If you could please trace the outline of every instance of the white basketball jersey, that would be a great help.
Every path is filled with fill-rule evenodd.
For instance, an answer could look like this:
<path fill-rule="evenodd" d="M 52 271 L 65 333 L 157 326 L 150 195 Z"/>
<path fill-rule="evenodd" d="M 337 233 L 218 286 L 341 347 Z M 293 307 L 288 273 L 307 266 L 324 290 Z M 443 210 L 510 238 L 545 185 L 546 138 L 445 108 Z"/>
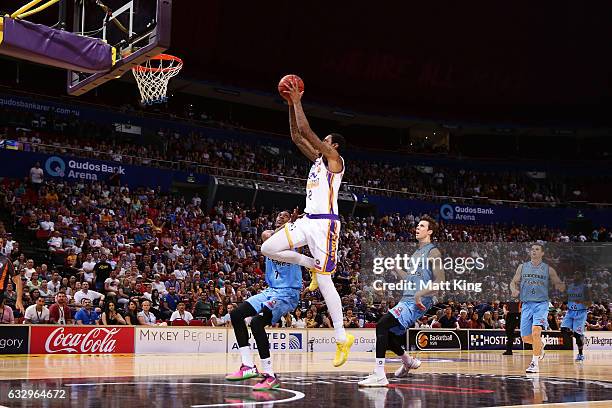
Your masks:
<path fill-rule="evenodd" d="M 309 214 L 338 214 L 338 206 L 337 201 L 343 175 L 345 171 L 344 161 L 341 157 L 343 167 L 341 173 L 334 173 L 329 171 L 325 165 L 322 156 L 316 159 L 310 170 L 307 182 L 306 191 L 306 203 L 305 212 Z"/>

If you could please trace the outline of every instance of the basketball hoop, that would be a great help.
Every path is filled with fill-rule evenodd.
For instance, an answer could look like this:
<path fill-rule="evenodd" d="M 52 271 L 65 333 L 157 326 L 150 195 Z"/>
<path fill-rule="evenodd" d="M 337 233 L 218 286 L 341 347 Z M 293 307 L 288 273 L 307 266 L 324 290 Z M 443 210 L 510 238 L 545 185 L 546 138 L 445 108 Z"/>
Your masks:
<path fill-rule="evenodd" d="M 132 72 L 136 80 L 141 96 L 141 102 L 146 105 L 158 103 L 162 103 L 166 101 L 167 86 L 170 79 L 179 73 L 183 65 L 183 61 L 177 57 L 165 54 L 160 54 L 139 65 L 132 67 Z"/>

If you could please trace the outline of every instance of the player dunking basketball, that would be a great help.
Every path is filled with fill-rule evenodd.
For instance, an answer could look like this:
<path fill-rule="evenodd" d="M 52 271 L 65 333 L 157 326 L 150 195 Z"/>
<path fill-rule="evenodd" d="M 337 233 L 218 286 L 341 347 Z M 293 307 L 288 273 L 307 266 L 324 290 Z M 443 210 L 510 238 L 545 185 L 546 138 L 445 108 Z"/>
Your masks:
<path fill-rule="evenodd" d="M 422 363 L 417 359 L 410 357 L 401 346 L 405 343 L 406 330 L 415 324 L 433 304 L 433 294 L 437 291 L 424 288 L 429 282 L 440 283 L 445 280 L 445 274 L 441 263 L 434 260 L 441 258 L 440 252 L 430 240 L 437 227 L 435 220 L 428 216 L 423 216 L 415 229 L 415 234 L 418 241 L 418 247 L 411 257 L 414 270 L 408 271 L 398 271 L 403 279 L 411 283 L 410 287 L 405 290 L 399 303 L 382 317 L 376 324 L 376 359 L 374 372 L 358 384 L 363 387 L 386 387 L 389 383 L 384 370 L 385 362 L 385 355 L 387 348 L 402 358 L 402 365 L 395 373 L 395 377 L 404 377 L 408 374 L 409 370 L 418 368 Z"/>
<path fill-rule="evenodd" d="M 341 299 L 331 278 L 336 269 L 337 254 L 339 241 L 340 224 L 337 200 L 342 178 L 345 170 L 344 161 L 339 152 L 346 140 L 339 134 L 329 134 L 323 142 L 311 129 L 304 113 L 301 103 L 302 93 L 295 80 L 287 84 L 291 135 L 293 141 L 307 158 L 313 162 L 307 179 L 305 216 L 292 223 L 286 224 L 284 230 L 277 232 L 263 244 L 261 250 L 264 255 L 275 260 L 301 265 L 309 269 L 312 275 L 310 290 L 320 289 L 325 301 L 334 326 L 337 348 L 333 364 L 339 366 L 345 363 L 355 338 L 344 331 Z M 310 248 L 313 258 L 298 253 L 292 250 L 306 245 Z"/>
<path fill-rule="evenodd" d="M 269 287 L 261 293 L 249 298 L 230 314 L 234 330 L 239 347 L 242 363 L 238 371 L 228 375 L 226 379 L 232 381 L 241 381 L 261 375 L 253 362 L 248 339 L 248 333 L 245 319 L 251 317 L 251 328 L 258 350 L 262 364 L 261 381 L 254 386 L 254 390 L 261 390 L 272 389 L 280 387 L 280 383 L 273 370 L 270 355 L 270 347 L 265 327 L 278 322 L 282 316 L 296 308 L 299 302 L 302 285 L 302 274 L 300 266 L 267 259 L 266 263 L 265 280 Z M 290 215 L 286 210 L 277 215 L 276 225 L 280 230 L 290 219 Z M 261 238 L 266 242 L 274 231 L 264 231 Z"/>
<path fill-rule="evenodd" d="M 22 302 L 23 296 L 23 287 L 21 277 L 17 274 L 11 261 L 8 257 L 1 253 L 0 254 L 0 299 L 2 299 L 10 281 L 14 282 L 17 297 L 15 306 L 21 313 L 23 317 L 25 310 Z"/>
<path fill-rule="evenodd" d="M 555 270 L 543 261 L 544 249 L 543 244 L 537 243 L 531 246 L 530 253 L 530 261 L 519 265 L 510 284 L 511 293 L 513 297 L 519 296 L 522 304 L 520 330 L 522 338 L 525 343 L 532 344 L 533 352 L 532 360 L 525 372 L 530 373 L 539 373 L 539 362 L 544 356 L 544 345 L 542 341 L 541 332 L 548 325 L 547 321 L 549 308 L 549 280 L 560 291 L 565 290 L 565 285 L 558 276 Z"/>

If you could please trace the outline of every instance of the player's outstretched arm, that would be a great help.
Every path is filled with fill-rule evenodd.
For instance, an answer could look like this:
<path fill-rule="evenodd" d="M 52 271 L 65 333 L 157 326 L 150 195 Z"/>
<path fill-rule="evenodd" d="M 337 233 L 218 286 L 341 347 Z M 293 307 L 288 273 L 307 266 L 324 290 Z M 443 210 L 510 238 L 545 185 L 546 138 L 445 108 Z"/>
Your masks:
<path fill-rule="evenodd" d="M 439 284 L 445 281 L 445 272 L 441 265 L 440 258 L 441 260 L 441 254 L 438 248 L 433 248 L 430 252 L 428 259 L 428 261 L 432 263 L 433 281 L 434 286 L 439 286 L 435 284 Z M 416 292 L 415 295 L 415 302 L 419 308 L 423 309 L 426 307 L 421 303 L 421 298 L 430 295 L 435 294 L 439 291 L 435 289 L 423 289 Z"/>
<path fill-rule="evenodd" d="M 519 295 L 519 285 L 521 280 L 522 264 L 520 264 L 517 268 L 514 276 L 511 282 L 510 283 L 510 288 L 512 297 L 518 297 Z"/>
<path fill-rule="evenodd" d="M 553 267 L 549 267 L 549 272 L 550 278 L 553 284 L 556 288 L 558 290 L 562 292 L 565 291 L 566 286 L 564 282 L 560 279 L 556 271 Z"/>
<path fill-rule="evenodd" d="M 302 135 L 298 130 L 298 126 L 296 121 L 295 112 L 293 104 L 289 104 L 289 114 L 290 128 L 291 136 L 292 140 L 295 144 L 300 150 L 309 160 L 314 161 L 319 157 L 319 153 Z"/>
<path fill-rule="evenodd" d="M 306 117 L 301 102 L 301 98 L 304 92 L 300 92 L 297 82 L 294 80 L 289 82 L 288 86 L 289 90 L 289 96 L 292 102 L 298 131 L 315 150 L 326 158 L 332 171 L 335 171 L 334 168 L 338 168 L 342 171 L 342 161 L 338 151 L 329 144 L 322 141 L 314 132 L 311 128 Z"/>

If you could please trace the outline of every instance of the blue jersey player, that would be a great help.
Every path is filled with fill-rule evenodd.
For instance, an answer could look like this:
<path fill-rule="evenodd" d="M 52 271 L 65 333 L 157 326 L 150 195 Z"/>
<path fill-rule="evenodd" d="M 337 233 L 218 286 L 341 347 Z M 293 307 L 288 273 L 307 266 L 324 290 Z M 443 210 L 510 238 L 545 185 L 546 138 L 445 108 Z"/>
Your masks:
<path fill-rule="evenodd" d="M 226 376 L 227 380 L 238 381 L 260 376 L 259 372 L 253 361 L 248 338 L 248 332 L 244 318 L 253 317 L 250 324 L 262 364 L 261 381 L 254 386 L 255 390 L 271 389 L 280 387 L 280 383 L 273 371 L 268 338 L 265 330 L 265 326 L 277 323 L 283 315 L 293 310 L 298 306 L 302 284 L 302 272 L 299 265 L 290 264 L 269 259 L 266 259 L 265 279 L 268 286 L 264 291 L 251 297 L 230 314 L 235 334 L 240 350 L 242 364 L 239 370 Z M 287 211 L 283 211 L 276 217 L 276 226 L 280 228 L 290 220 L 290 216 Z M 262 238 L 265 242 L 275 231 L 264 231 Z"/>
<path fill-rule="evenodd" d="M 532 344 L 533 352 L 532 361 L 526 371 L 528 373 L 539 373 L 539 361 L 544 355 L 544 347 L 541 335 L 542 330 L 547 327 L 549 304 L 549 282 L 553 283 L 556 288 L 561 291 L 565 290 L 565 285 L 559 278 L 554 268 L 543 262 L 544 248 L 542 244 L 536 243 L 531 246 L 530 253 L 531 260 L 519 265 L 510 284 L 510 289 L 513 297 L 519 296 L 522 306 L 520 328 L 522 338 L 525 343 Z"/>
<path fill-rule="evenodd" d="M 444 282 L 445 276 L 442 266 L 440 251 L 432 244 L 431 239 L 436 227 L 436 223 L 434 219 L 428 216 L 423 216 L 416 227 L 415 233 L 418 243 L 418 249 L 411 255 L 412 270 L 408 271 L 397 270 L 404 281 L 409 282 L 400 302 L 380 319 L 376 326 L 376 360 L 374 373 L 359 382 L 359 386 L 366 387 L 386 387 L 389 383 L 384 370 L 386 349 L 391 350 L 401 358 L 403 364 L 395 373 L 395 377 L 405 377 L 410 369 L 416 369 L 422 364 L 418 359 L 410 357 L 401 346 L 405 343 L 406 330 L 414 325 L 417 320 L 433 305 L 434 284 Z"/>
<path fill-rule="evenodd" d="M 576 361 L 583 361 L 584 331 L 589 307 L 591 303 L 591 298 L 589 290 L 585 283 L 584 270 L 578 270 L 574 272 L 574 278 L 572 283 L 568 284 L 566 292 L 568 299 L 568 310 L 561 324 L 561 330 L 564 336 L 564 340 L 570 344 L 572 343 L 571 334 L 575 337 L 578 350 Z"/>

